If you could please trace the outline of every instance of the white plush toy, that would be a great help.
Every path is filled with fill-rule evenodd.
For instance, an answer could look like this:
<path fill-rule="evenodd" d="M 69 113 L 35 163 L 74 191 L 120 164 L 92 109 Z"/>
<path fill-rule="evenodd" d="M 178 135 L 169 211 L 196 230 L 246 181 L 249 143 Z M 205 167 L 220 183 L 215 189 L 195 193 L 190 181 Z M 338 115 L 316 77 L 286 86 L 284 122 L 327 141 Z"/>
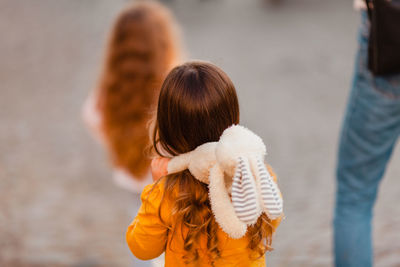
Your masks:
<path fill-rule="evenodd" d="M 283 214 L 283 202 L 279 189 L 264 164 L 264 157 L 266 153 L 266 148 L 261 138 L 243 126 L 233 125 L 224 131 L 218 142 L 212 142 L 201 145 L 191 152 L 179 155 L 171 159 L 168 165 L 168 173 L 175 173 L 188 169 L 194 177 L 200 181 L 209 185 L 209 196 L 212 210 L 216 220 L 224 232 L 233 238 L 240 238 L 244 236 L 248 226 L 254 224 L 264 211 L 270 219 L 275 219 Z"/>

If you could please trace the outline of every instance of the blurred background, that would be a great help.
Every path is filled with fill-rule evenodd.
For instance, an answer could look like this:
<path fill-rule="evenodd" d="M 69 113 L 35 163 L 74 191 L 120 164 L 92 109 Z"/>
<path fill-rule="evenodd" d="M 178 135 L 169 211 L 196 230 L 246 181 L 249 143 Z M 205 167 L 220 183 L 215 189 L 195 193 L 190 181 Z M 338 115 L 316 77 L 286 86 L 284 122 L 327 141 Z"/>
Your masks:
<path fill-rule="evenodd" d="M 114 18 L 128 2 L 123 0 L 35 0 L 0 0 L 0 7 L 0 234 L 0 266 L 133 266 L 132 257 L 125 242 L 125 232 L 140 204 L 138 196 L 116 187 L 111 178 L 111 168 L 106 153 L 89 135 L 81 119 L 82 104 L 98 79 L 106 38 Z M 223 68 L 234 81 L 240 98 L 242 123 L 261 135 L 269 148 L 268 160 L 278 174 L 280 185 L 285 198 L 285 219 L 278 230 L 274 243 L 275 250 L 267 255 L 267 266 L 332 266 L 331 225 L 335 185 L 334 180 L 336 150 L 339 130 L 351 81 L 359 15 L 352 7 L 352 0 L 283 0 L 279 1 L 255 0 L 170 0 L 164 2 L 173 12 L 181 26 L 188 58 L 208 60 Z M 381 187 L 375 212 L 374 224 L 375 258 L 376 266 L 400 266 L 400 210 L 397 206 L 400 184 L 400 153 L 397 149 Z"/>

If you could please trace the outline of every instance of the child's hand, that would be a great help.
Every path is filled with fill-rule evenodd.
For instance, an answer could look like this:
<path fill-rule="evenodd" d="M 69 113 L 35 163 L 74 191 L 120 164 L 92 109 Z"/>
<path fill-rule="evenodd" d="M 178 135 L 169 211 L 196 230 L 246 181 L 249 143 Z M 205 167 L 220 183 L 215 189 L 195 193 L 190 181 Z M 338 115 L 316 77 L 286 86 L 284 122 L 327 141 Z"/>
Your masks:
<path fill-rule="evenodd" d="M 156 181 L 162 177 L 168 174 L 167 168 L 168 166 L 169 158 L 157 157 L 158 158 L 154 158 L 151 163 L 151 169 L 153 180 L 154 181 Z"/>

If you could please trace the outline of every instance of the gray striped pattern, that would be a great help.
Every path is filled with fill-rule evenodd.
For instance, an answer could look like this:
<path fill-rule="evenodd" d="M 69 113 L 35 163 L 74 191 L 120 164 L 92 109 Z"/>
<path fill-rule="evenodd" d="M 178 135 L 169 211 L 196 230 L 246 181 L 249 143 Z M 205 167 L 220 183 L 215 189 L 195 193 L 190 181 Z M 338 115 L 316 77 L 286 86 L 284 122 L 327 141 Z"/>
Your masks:
<path fill-rule="evenodd" d="M 260 212 L 260 208 L 257 197 L 257 193 L 255 181 L 253 176 L 250 170 L 248 159 L 239 157 L 238 161 L 238 165 L 233 179 L 232 188 L 232 203 L 236 214 L 239 219 L 243 222 L 247 224 L 252 224 L 256 222 Z"/>
<path fill-rule="evenodd" d="M 259 174 L 260 182 L 260 187 L 263 210 L 267 215 L 271 219 L 275 219 L 282 215 L 283 211 L 283 201 L 279 189 L 268 171 L 265 166 L 264 162 L 259 158 L 257 161 L 257 169 Z"/>

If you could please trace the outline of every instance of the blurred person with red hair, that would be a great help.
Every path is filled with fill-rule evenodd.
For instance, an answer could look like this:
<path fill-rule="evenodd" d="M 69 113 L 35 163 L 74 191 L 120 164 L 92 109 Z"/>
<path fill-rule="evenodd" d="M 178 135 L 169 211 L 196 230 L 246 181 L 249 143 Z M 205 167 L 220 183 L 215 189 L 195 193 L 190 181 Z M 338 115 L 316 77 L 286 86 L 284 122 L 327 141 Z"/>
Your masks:
<path fill-rule="evenodd" d="M 180 60 L 180 50 L 177 26 L 172 16 L 167 8 L 156 2 L 150 1 L 140 1 L 129 5 L 119 14 L 110 34 L 103 67 L 98 86 L 90 94 L 84 105 L 83 116 L 92 133 L 101 144 L 105 146 L 114 166 L 114 179 L 117 184 L 136 193 L 140 193 L 145 186 L 152 182 L 150 167 L 151 159 L 147 152 L 150 142 L 148 127 L 161 85 L 166 75 Z"/>

